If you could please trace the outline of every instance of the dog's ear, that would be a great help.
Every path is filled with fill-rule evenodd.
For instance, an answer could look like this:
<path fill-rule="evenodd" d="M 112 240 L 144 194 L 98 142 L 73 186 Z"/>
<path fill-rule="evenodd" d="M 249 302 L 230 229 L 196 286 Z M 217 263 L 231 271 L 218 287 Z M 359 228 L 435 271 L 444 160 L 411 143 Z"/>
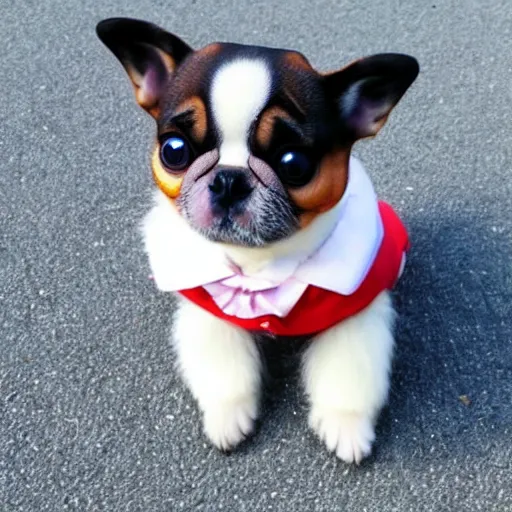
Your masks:
<path fill-rule="evenodd" d="M 97 35 L 106 46 L 110 49 L 123 65 L 133 83 L 137 102 L 153 116 L 157 118 L 159 101 L 167 83 L 170 75 L 181 62 L 193 51 L 191 47 L 174 35 L 153 24 L 143 21 L 125 18 L 111 18 L 100 22 L 96 28 Z"/>
<path fill-rule="evenodd" d="M 323 76 L 324 84 L 328 95 L 336 100 L 340 110 L 341 119 L 354 139 L 376 135 L 385 123 L 387 118 L 391 111 L 417 77 L 419 70 L 418 62 L 412 57 L 400 54 L 380 54 L 359 60 L 338 71 Z"/>

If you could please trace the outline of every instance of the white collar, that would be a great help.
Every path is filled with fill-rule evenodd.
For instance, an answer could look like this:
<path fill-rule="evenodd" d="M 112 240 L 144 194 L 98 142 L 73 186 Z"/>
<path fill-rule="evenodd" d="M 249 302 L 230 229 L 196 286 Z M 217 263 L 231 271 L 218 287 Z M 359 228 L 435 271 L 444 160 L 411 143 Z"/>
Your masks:
<path fill-rule="evenodd" d="M 347 187 L 341 200 L 333 209 L 324 215 L 335 215 L 334 227 L 324 240 L 320 247 L 309 247 L 309 253 L 299 248 L 293 253 L 270 260 L 263 268 L 250 276 L 250 282 L 259 279 L 278 285 L 292 278 L 296 281 L 346 295 L 353 293 L 360 285 L 372 265 L 383 238 L 383 227 L 373 186 L 362 165 L 356 158 L 351 157 Z M 197 233 L 180 217 L 175 208 L 163 194 L 158 193 L 157 204 L 145 219 L 143 229 L 147 250 L 156 284 L 162 291 L 175 291 L 203 286 L 234 276 L 235 272 L 226 255 L 226 250 L 223 245 L 210 242 Z M 298 237 L 306 229 L 318 229 L 315 222 L 294 236 Z M 293 241 L 293 236 L 287 243 Z"/>

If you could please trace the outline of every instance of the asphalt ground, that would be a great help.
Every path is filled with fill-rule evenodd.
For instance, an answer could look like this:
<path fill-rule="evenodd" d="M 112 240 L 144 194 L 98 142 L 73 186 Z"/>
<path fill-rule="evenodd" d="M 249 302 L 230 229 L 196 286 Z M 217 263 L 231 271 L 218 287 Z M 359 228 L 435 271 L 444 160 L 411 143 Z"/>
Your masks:
<path fill-rule="evenodd" d="M 509 0 L 325 1 L 184 1 L 1 0 L 0 9 L 0 385 L 0 511 L 321 511 L 512 511 L 512 305 L 512 129 L 512 5 Z M 228 457 L 205 444 L 197 408 L 175 372 L 169 337 L 173 300 L 154 288 L 138 231 L 141 216 L 148 210 L 152 186 L 148 163 L 154 124 L 136 105 L 125 72 L 95 37 L 95 23 L 109 16 L 130 16 L 156 21 L 197 47 L 218 39 L 299 49 L 321 70 L 338 68 L 356 57 L 393 50 L 414 55 L 421 64 L 421 75 L 377 139 L 356 146 L 382 198 L 393 203 L 410 229 L 413 245 L 406 272 L 394 296 L 400 316 L 390 402 L 379 422 L 374 454 L 359 467 L 350 467 L 336 460 L 307 429 L 307 406 L 297 382 L 297 355 L 294 346 L 274 349 L 285 370 L 276 373 L 268 389 L 262 421 L 254 438 Z"/>

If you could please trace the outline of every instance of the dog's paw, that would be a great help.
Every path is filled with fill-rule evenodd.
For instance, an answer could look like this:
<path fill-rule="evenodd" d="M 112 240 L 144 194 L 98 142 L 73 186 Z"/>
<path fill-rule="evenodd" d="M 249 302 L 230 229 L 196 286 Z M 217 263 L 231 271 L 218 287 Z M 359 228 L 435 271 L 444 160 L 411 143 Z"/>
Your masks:
<path fill-rule="evenodd" d="M 219 403 L 209 407 L 204 412 L 204 429 L 207 436 L 212 443 L 219 449 L 223 451 L 230 451 L 246 438 L 253 431 L 255 420 L 257 416 L 257 402 L 251 398 L 245 398 L 234 401 Z"/>
<path fill-rule="evenodd" d="M 354 463 L 359 464 L 361 460 L 370 454 L 373 441 L 375 440 L 375 435 L 372 421 L 368 416 L 327 408 L 316 407 L 310 412 L 309 422 L 310 426 L 314 431 L 326 445 L 329 451 L 334 451 L 339 458 L 348 463 Z"/>

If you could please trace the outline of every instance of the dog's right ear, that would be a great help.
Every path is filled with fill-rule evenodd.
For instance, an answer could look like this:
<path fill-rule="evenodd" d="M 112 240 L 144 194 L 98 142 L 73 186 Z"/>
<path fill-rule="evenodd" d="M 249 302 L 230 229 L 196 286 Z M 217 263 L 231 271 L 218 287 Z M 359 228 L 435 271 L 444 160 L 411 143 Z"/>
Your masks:
<path fill-rule="evenodd" d="M 414 81 L 419 73 L 419 65 L 415 58 L 406 54 L 380 54 L 358 60 L 336 72 L 324 75 L 324 81 L 326 89 L 331 96 L 336 98 L 342 121 L 352 134 L 354 140 L 376 135 L 385 123 L 389 114 Z"/>
<path fill-rule="evenodd" d="M 158 117 L 160 99 L 164 91 L 170 75 L 176 68 L 189 54 L 193 52 L 192 48 L 176 36 L 151 23 L 133 19 L 123 18 L 111 18 L 100 22 L 96 28 L 97 35 L 104 44 L 110 49 L 123 65 L 129 76 L 134 87 L 137 102 L 154 117 Z"/>

